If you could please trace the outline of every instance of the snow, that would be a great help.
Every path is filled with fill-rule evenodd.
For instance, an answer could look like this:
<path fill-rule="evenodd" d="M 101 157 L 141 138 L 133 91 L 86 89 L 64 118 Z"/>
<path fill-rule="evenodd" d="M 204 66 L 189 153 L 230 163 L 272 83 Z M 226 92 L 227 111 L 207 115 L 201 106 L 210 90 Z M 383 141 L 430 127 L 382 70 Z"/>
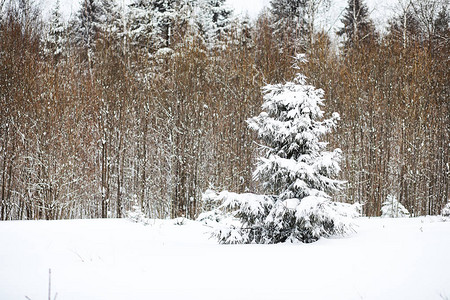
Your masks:
<path fill-rule="evenodd" d="M 332 33 L 338 28 L 342 26 L 340 20 L 344 10 L 349 0 L 330 0 L 330 7 L 327 11 L 319 10 L 319 18 L 317 21 L 316 27 L 328 30 Z M 378 29 L 381 30 L 387 25 L 387 20 L 392 17 L 394 13 L 399 0 L 366 0 L 365 2 L 368 6 L 370 15 Z M 248 14 L 251 18 L 255 19 L 264 7 L 270 7 L 270 0 L 248 0 L 244 1 L 240 0 L 228 0 L 228 3 L 235 9 L 236 13 L 239 13 L 243 15 Z"/>
<path fill-rule="evenodd" d="M 311 244 L 245 245 L 220 245 L 213 239 L 209 239 L 210 228 L 194 221 L 152 220 L 148 226 L 125 219 L 50 221 L 20 221 L 0 222 L 0 299 L 48 299 L 48 277 L 51 268 L 51 298 L 64 299 L 300 299 L 448 299 L 450 295 L 450 222 L 442 222 L 442 217 L 394 218 L 357 218 L 357 233 L 343 238 L 323 239 Z"/>
<path fill-rule="evenodd" d="M 392 17 L 398 4 L 398 0 L 366 0 L 371 17 L 379 30 L 382 30 L 387 24 L 387 20 Z M 329 10 L 323 13 L 319 20 L 317 20 L 316 28 L 323 28 L 331 33 L 333 33 L 338 28 L 342 26 L 340 21 L 343 12 L 347 4 L 347 0 L 331 0 L 331 5 Z M 256 19 L 261 10 L 270 6 L 270 0 L 227 0 L 227 3 L 234 9 L 237 14 L 243 15 L 247 15 L 253 19 Z M 62 12 L 67 20 L 74 16 L 78 10 L 80 5 L 80 0 L 60 0 Z M 55 0 L 40 0 L 44 12 L 47 16 L 54 6 Z M 120 0 L 119 3 L 129 4 L 131 0 Z"/>

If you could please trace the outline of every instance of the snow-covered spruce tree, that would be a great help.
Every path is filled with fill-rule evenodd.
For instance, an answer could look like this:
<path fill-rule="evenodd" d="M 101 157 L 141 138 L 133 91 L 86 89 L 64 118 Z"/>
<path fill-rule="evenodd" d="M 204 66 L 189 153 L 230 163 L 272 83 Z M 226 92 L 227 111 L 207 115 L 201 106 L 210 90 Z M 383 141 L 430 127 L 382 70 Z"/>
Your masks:
<path fill-rule="evenodd" d="M 227 5 L 225 0 L 198 0 L 195 5 L 198 6 L 194 9 L 195 15 L 196 25 L 200 34 L 208 48 L 211 48 L 223 40 L 227 33 L 230 29 L 233 10 Z"/>
<path fill-rule="evenodd" d="M 183 9 L 185 5 L 185 1 L 173 0 L 134 0 L 129 6 L 130 31 L 131 43 L 141 49 L 149 53 L 154 53 L 163 48 L 171 48 L 173 45 L 173 37 L 176 33 L 174 27 L 176 20 L 182 17 Z"/>
<path fill-rule="evenodd" d="M 94 55 L 97 42 L 101 28 L 103 12 L 101 2 L 98 0 L 85 0 L 81 1 L 79 10 L 75 18 L 72 22 L 71 26 L 74 44 L 82 51 L 88 64 L 89 73 L 92 75 L 92 68 L 94 64 Z"/>
<path fill-rule="evenodd" d="M 303 51 L 307 48 L 307 43 L 306 39 L 308 35 L 306 23 L 307 24 L 305 13 L 308 4 L 306 0 L 270 0 L 270 11 L 273 18 L 272 26 L 277 39 L 280 43 L 280 50 L 287 48 L 293 47 L 293 49 Z"/>
<path fill-rule="evenodd" d="M 153 13 L 152 15 L 153 19 L 155 38 L 154 36 L 153 42 L 157 50 L 164 47 L 170 47 L 172 43 L 171 40 L 173 33 L 173 23 L 177 16 L 177 9 L 178 5 L 177 1 L 173 0 L 155 0 L 151 1 Z"/>
<path fill-rule="evenodd" d="M 106 34 L 111 36 L 115 38 L 121 37 L 125 34 L 126 28 L 126 19 L 124 13 L 125 9 L 119 5 L 119 3 L 115 0 L 101 0 L 102 10 L 102 17 L 101 30 Z"/>
<path fill-rule="evenodd" d="M 61 1 L 57 0 L 53 9 L 52 10 L 49 22 L 48 29 L 45 40 L 44 49 L 44 54 L 51 58 L 57 63 L 65 51 L 66 43 L 67 43 L 65 33 L 65 26 L 63 22 L 60 10 L 60 2 Z"/>
<path fill-rule="evenodd" d="M 394 195 L 388 195 L 386 201 L 382 204 L 381 211 L 381 215 L 382 217 L 393 218 L 409 217 L 411 215 L 410 214 L 406 208 L 400 203 Z"/>
<path fill-rule="evenodd" d="M 238 194 L 223 192 L 217 195 L 216 199 L 222 203 L 219 208 L 231 212 L 240 221 L 240 225 L 232 225 L 218 230 L 216 235 L 221 243 L 276 243 L 288 241 L 314 242 L 321 237 L 342 234 L 352 229 L 345 216 L 349 214 L 344 205 L 331 202 L 331 194 L 340 190 L 343 182 L 332 178 L 339 174 L 340 148 L 330 152 L 325 150 L 327 144 L 320 139 L 332 130 L 339 118 L 338 114 L 334 113 L 331 119 L 322 120 L 324 112 L 319 108 L 323 103 L 323 91 L 307 84 L 304 76 L 298 74 L 294 81 L 283 84 L 268 85 L 263 88 L 264 98 L 263 111 L 260 115 L 247 120 L 249 127 L 257 132 L 260 139 L 264 142 L 265 156 L 260 158 L 253 178 L 262 183 L 266 195 Z"/>
<path fill-rule="evenodd" d="M 145 49 L 146 53 L 150 50 L 151 45 L 150 45 L 152 30 L 153 32 L 152 13 L 151 4 L 149 0 L 133 0 L 128 7 L 129 11 L 129 15 L 128 17 L 130 25 L 130 32 L 131 44 L 136 47 L 141 49 Z"/>

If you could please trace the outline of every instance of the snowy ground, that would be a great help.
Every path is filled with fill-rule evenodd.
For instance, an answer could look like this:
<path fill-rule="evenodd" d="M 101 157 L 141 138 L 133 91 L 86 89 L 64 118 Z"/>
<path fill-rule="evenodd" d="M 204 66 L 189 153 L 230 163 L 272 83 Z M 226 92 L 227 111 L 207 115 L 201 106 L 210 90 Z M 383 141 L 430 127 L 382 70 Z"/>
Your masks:
<path fill-rule="evenodd" d="M 408 219 L 358 219 L 357 233 L 344 238 L 324 239 L 312 244 L 244 245 L 219 245 L 213 240 L 209 239 L 208 228 L 196 222 L 188 222 L 184 226 L 174 225 L 174 221 L 154 221 L 148 226 L 125 220 L 22 221 L 0 222 L 0 299 L 48 299 L 49 273 L 51 268 L 51 295 L 61 300 L 80 299 L 300 299 L 450 299 L 450 222 L 444 222 L 438 217 Z"/>

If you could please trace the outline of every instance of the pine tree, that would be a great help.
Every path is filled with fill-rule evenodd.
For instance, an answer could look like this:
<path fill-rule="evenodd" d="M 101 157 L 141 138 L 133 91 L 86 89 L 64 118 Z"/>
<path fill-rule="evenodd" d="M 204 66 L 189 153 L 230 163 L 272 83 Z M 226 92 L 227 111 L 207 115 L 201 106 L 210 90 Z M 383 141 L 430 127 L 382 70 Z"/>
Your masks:
<path fill-rule="evenodd" d="M 374 25 L 370 19 L 367 5 L 361 0 L 348 0 L 348 4 L 345 10 L 344 18 L 341 20 L 344 26 L 336 32 L 338 36 L 344 36 L 344 47 L 347 49 L 352 47 L 360 43 L 369 42 L 374 40 L 376 36 L 375 29 Z"/>
<path fill-rule="evenodd" d="M 249 16 L 244 16 L 241 20 L 240 18 L 240 23 L 238 27 L 238 34 L 237 34 L 240 40 L 240 45 L 246 49 L 250 49 L 255 46 L 254 45 L 252 34 L 253 33 L 253 29 Z"/>
<path fill-rule="evenodd" d="M 277 36 L 281 47 L 293 48 L 294 52 L 304 51 L 307 47 L 308 39 L 308 34 L 307 23 L 305 14 L 307 6 L 308 0 L 272 0 L 270 3 L 270 11 L 274 19 L 272 25 L 274 32 Z"/>
<path fill-rule="evenodd" d="M 156 48 L 170 47 L 173 33 L 173 23 L 176 18 L 177 4 L 175 0 L 153 0 L 152 5 L 154 21 L 154 29 L 157 37 L 154 42 L 156 44 Z"/>
<path fill-rule="evenodd" d="M 101 28 L 102 18 L 103 13 L 101 3 L 97 0 L 84 0 L 81 4 L 81 6 L 78 12 L 75 22 L 75 29 L 76 35 L 75 37 L 77 45 L 83 48 L 89 49 L 93 49 L 95 45 L 95 41 Z"/>
<path fill-rule="evenodd" d="M 129 15 L 130 25 L 130 32 L 131 44 L 142 49 L 146 49 L 146 51 L 149 51 L 151 47 L 151 36 L 153 31 L 152 14 L 151 4 L 149 0 L 136 0 L 130 4 L 129 9 L 130 17 Z"/>
<path fill-rule="evenodd" d="M 103 11 L 101 3 L 97 0 L 83 0 L 73 25 L 74 37 L 75 45 L 84 50 L 86 54 L 87 59 L 89 68 L 91 70 L 93 63 L 94 53 L 98 37 L 101 30 L 102 25 Z"/>
<path fill-rule="evenodd" d="M 258 164 L 253 177 L 261 183 L 266 195 L 222 193 L 216 197 L 224 202 L 221 207 L 230 210 L 236 210 L 235 216 L 242 222 L 240 227 L 222 228 L 217 235 L 220 241 L 226 243 L 277 243 L 287 241 L 313 242 L 324 236 L 328 236 L 345 232 L 349 227 L 340 217 L 340 207 L 331 201 L 331 194 L 340 190 L 343 182 L 332 178 L 339 174 L 340 148 L 330 152 L 325 150 L 327 144 L 320 139 L 332 130 L 339 118 L 338 114 L 334 113 L 331 119 L 322 120 L 324 113 L 320 108 L 323 104 L 323 91 L 307 84 L 304 76 L 298 74 L 294 81 L 283 84 L 268 85 L 263 88 L 264 97 L 263 112 L 247 121 L 250 128 L 256 131 L 263 142 L 266 155 L 258 159 Z"/>
<path fill-rule="evenodd" d="M 297 23 L 297 25 L 301 25 L 303 23 L 301 18 L 303 14 L 303 10 L 306 6 L 308 0 L 273 0 L 269 3 L 271 8 L 270 10 L 275 19 L 276 22 L 290 22 Z"/>
<path fill-rule="evenodd" d="M 57 64 L 61 57 L 64 53 L 64 49 L 66 45 L 65 27 L 61 17 L 60 6 L 60 2 L 61 1 L 57 0 L 54 8 L 53 8 L 49 22 L 49 26 L 46 38 L 44 50 L 46 55 L 50 56 Z"/>
<path fill-rule="evenodd" d="M 119 4 L 117 0 L 101 0 L 101 6 L 102 11 L 100 28 L 102 33 L 101 38 L 105 40 L 109 46 L 113 48 L 124 57 L 128 56 L 129 44 L 129 26 L 127 16 L 125 11 L 125 7 Z"/>
<path fill-rule="evenodd" d="M 122 35 L 124 30 L 124 26 L 122 21 L 123 17 L 120 6 L 118 4 L 117 0 L 101 0 L 101 7 L 102 15 L 101 17 L 102 21 L 100 25 L 101 30 L 106 33 L 117 36 Z"/>
<path fill-rule="evenodd" d="M 200 0 L 194 4 L 195 17 L 199 33 L 203 38 L 206 45 L 210 48 L 217 44 L 218 41 L 222 40 L 230 28 L 231 22 L 231 17 L 233 12 L 231 8 L 227 6 L 225 0 Z"/>
<path fill-rule="evenodd" d="M 450 26 L 449 28 L 450 20 L 450 16 L 449 16 L 447 8 L 443 5 L 442 8 L 437 17 L 434 23 L 434 32 L 433 39 L 436 44 L 441 47 L 446 47 L 448 48 L 450 37 Z"/>
<path fill-rule="evenodd" d="M 130 32 L 132 44 L 137 45 L 141 48 L 146 50 L 151 53 L 155 52 L 159 49 L 172 46 L 172 37 L 174 34 L 174 21 L 178 18 L 181 2 L 173 0 L 137 0 L 130 5 Z"/>
<path fill-rule="evenodd" d="M 339 169 L 337 162 L 340 149 L 333 153 L 323 152 L 326 144 L 318 139 L 332 129 L 339 117 L 336 112 L 331 119 L 324 121 L 316 121 L 324 116 L 320 108 L 323 101 L 323 91 L 306 84 L 303 76 L 297 76 L 296 80 L 285 84 L 269 85 L 263 88 L 265 94 L 263 107 L 266 111 L 248 121 L 250 128 L 257 131 L 258 135 L 264 142 L 267 150 L 266 157 L 259 160 L 259 164 L 254 174 L 255 179 L 263 182 L 265 191 L 278 196 L 280 200 L 295 198 L 302 198 L 313 195 L 318 195 L 322 191 L 327 193 L 338 190 L 340 181 L 332 180 L 327 177 L 337 175 Z"/>

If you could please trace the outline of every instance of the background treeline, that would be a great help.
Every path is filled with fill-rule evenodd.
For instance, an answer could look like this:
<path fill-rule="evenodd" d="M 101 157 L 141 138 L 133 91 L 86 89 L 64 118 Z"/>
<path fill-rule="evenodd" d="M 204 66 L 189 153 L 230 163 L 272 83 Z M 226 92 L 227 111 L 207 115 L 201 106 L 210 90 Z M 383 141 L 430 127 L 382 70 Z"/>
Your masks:
<path fill-rule="evenodd" d="M 330 145 L 343 149 L 342 177 L 349 182 L 339 201 L 364 203 L 364 213 L 370 216 L 379 215 L 381 204 L 389 195 L 394 196 L 414 215 L 438 214 L 449 200 L 450 148 L 449 54 L 450 42 L 448 1 L 399 1 L 399 10 L 383 32 L 376 31 L 364 2 L 360 0 L 349 0 L 337 37 L 313 26 L 322 8 L 330 5 L 330 1 L 313 1 L 273 0 L 270 7 L 255 20 L 234 17 L 222 0 L 136 0 L 125 7 L 113 0 L 83 0 L 78 14 L 67 22 L 62 18 L 58 2 L 44 21 L 37 7 L 28 0 L 2 0 L 0 7 L 0 220 L 122 217 L 133 207 L 138 207 L 149 217 L 162 218 L 183 216 L 194 219 L 203 208 L 201 193 L 210 187 L 241 192 L 259 190 L 251 180 L 258 147 L 244 120 L 259 113 L 262 100 L 260 88 L 265 84 L 290 80 L 297 70 L 291 68 L 295 53 L 306 53 L 309 60 L 299 67 L 313 85 L 325 90 L 327 103 L 324 109 L 328 114 L 336 110 L 341 116 L 340 126 L 330 138 Z"/>

